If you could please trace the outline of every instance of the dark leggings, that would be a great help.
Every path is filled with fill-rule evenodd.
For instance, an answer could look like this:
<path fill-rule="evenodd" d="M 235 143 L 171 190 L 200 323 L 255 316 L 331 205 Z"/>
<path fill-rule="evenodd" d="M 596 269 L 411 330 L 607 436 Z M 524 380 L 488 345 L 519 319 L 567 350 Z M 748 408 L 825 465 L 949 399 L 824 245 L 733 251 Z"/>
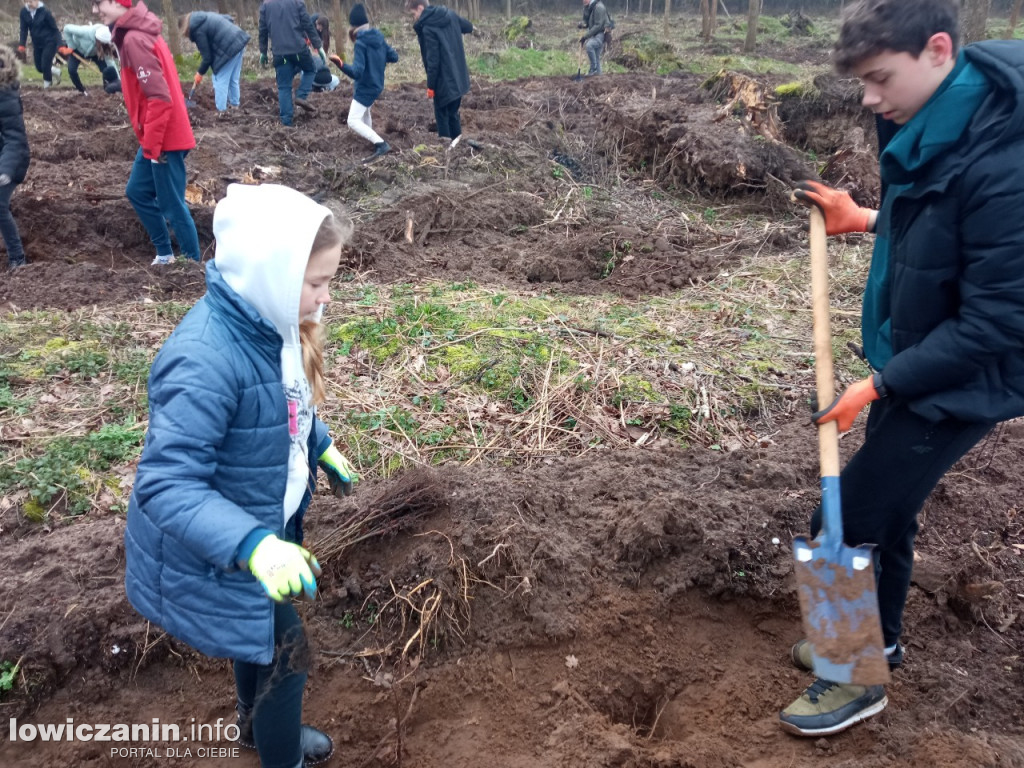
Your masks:
<path fill-rule="evenodd" d="M 848 545 L 875 544 L 878 599 L 884 641 L 887 648 L 898 642 L 902 627 L 902 617 L 912 574 L 914 541 L 918 527 L 917 516 L 925 501 L 944 474 L 992 429 L 993 423 L 967 422 L 951 419 L 931 422 L 911 412 L 904 401 L 888 398 L 873 402 L 869 413 L 865 442 L 840 473 L 840 486 L 844 539 Z M 811 535 L 816 537 L 821 527 L 821 507 L 811 517 Z"/>
<path fill-rule="evenodd" d="M 461 135 L 461 126 L 459 110 L 461 103 L 461 98 L 458 98 L 442 106 L 435 101 L 434 107 L 437 126 L 438 137 L 455 139 Z"/>
<path fill-rule="evenodd" d="M 52 68 L 58 45 L 58 41 L 52 41 L 40 46 L 33 46 L 34 62 L 35 68 L 42 74 L 45 82 L 52 82 Z"/>
<path fill-rule="evenodd" d="M 274 657 L 270 665 L 258 665 L 235 660 L 234 669 L 238 699 L 245 706 L 253 709 L 253 735 L 262 768 L 296 768 L 302 762 L 301 728 L 302 698 L 310 660 L 309 648 L 301 620 L 290 601 L 274 605 Z"/>
<path fill-rule="evenodd" d="M 79 67 L 82 62 L 72 53 L 67 59 L 67 70 L 72 83 L 79 92 L 85 92 L 85 88 L 79 76 L 78 71 Z M 105 85 L 113 79 L 107 73 L 107 64 L 95 57 L 83 57 L 89 62 L 95 65 L 103 75 Z"/>

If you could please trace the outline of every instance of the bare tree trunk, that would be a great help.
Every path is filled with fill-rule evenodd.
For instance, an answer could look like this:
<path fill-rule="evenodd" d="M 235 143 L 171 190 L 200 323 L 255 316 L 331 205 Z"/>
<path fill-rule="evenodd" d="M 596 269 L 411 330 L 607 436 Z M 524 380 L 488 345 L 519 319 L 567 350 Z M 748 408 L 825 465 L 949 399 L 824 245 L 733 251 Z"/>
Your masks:
<path fill-rule="evenodd" d="M 708 40 L 713 39 L 717 26 L 717 13 L 719 4 L 718 0 L 712 0 L 709 4 L 710 10 L 710 27 Z"/>
<path fill-rule="evenodd" d="M 348 37 L 347 30 L 348 30 L 347 17 L 343 5 L 342 0 L 334 0 L 333 5 L 333 13 L 335 17 L 335 30 L 334 34 L 335 52 L 346 60 L 346 49 Z"/>
<path fill-rule="evenodd" d="M 761 0 L 749 0 L 747 24 L 747 32 L 743 50 L 746 53 L 753 53 L 756 48 L 757 27 L 760 13 Z"/>
<path fill-rule="evenodd" d="M 172 0 L 162 0 L 162 8 L 163 20 L 167 26 L 168 34 L 168 45 L 173 56 L 180 56 L 182 52 L 179 28 L 173 6 Z"/>
<path fill-rule="evenodd" d="M 512 20 L 512 0 L 506 0 L 506 14 L 507 20 Z"/>
<path fill-rule="evenodd" d="M 244 0 L 235 0 L 235 3 L 233 11 L 235 18 L 235 23 L 240 27 L 245 28 L 247 21 L 245 13 L 245 4 Z"/>
<path fill-rule="evenodd" d="M 653 0 L 649 0 L 649 15 L 653 17 Z"/>
<path fill-rule="evenodd" d="M 702 38 L 705 42 L 710 41 L 712 32 L 711 19 L 711 13 L 709 4 L 709 0 L 701 0 L 700 4 L 701 20 L 701 34 Z M 717 3 L 717 0 L 710 0 L 712 1 Z"/>
<path fill-rule="evenodd" d="M 991 5 L 991 0 L 962 0 L 961 28 L 963 44 L 966 44 L 986 39 L 985 29 Z"/>
<path fill-rule="evenodd" d="M 1012 8 L 1008 23 L 1008 29 L 1006 35 L 1005 34 L 1006 39 L 1012 39 L 1014 36 L 1015 29 L 1018 23 L 1022 7 L 1024 4 L 1024 0 L 1016 0 Z"/>
<path fill-rule="evenodd" d="M 668 34 L 669 29 L 669 25 L 671 5 L 671 0 L 664 0 L 663 28 L 665 33 Z"/>

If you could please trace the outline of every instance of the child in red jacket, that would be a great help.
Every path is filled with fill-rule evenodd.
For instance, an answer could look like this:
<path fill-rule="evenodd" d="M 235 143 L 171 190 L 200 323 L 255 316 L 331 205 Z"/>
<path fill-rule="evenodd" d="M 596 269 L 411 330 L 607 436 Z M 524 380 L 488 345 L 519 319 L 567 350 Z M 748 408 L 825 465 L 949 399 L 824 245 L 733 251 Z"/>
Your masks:
<path fill-rule="evenodd" d="M 200 261 L 200 249 L 195 224 L 184 197 L 186 185 L 185 158 L 195 144 L 177 71 L 168 47 L 161 35 L 162 23 L 141 1 L 132 6 L 132 0 L 100 0 L 92 5 L 102 24 L 113 25 L 113 41 L 119 52 L 122 65 L 122 87 L 127 111 L 140 144 L 125 192 L 157 249 L 153 265 L 170 263 L 174 259 L 167 223 L 171 224 L 183 255 L 194 261 Z"/>

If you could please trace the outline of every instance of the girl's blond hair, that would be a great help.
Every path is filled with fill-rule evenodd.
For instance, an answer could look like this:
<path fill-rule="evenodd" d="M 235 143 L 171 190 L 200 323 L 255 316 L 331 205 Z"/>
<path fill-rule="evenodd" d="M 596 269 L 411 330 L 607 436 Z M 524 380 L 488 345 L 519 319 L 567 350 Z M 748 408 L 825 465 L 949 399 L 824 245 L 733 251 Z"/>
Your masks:
<path fill-rule="evenodd" d="M 305 374 L 311 388 L 311 404 L 315 406 L 324 402 L 326 390 L 323 368 L 324 348 L 324 336 L 321 322 L 303 321 L 300 325 L 300 338 Z M 311 248 L 310 255 L 325 249 L 345 245 L 351 237 L 352 225 L 350 221 L 338 218 L 332 214 L 325 217 L 315 237 Z"/>

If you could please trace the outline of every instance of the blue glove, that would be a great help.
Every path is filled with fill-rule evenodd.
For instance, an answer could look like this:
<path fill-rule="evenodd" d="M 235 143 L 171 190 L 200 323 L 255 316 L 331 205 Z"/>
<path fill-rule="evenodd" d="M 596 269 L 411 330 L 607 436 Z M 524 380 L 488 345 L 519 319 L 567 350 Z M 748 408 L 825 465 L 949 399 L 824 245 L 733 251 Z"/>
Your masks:
<path fill-rule="evenodd" d="M 353 486 L 358 480 L 355 470 L 351 463 L 331 444 L 321 455 L 318 460 L 318 465 L 325 473 L 330 484 L 332 494 L 339 498 L 349 495 L 353 492 Z"/>
<path fill-rule="evenodd" d="M 308 599 L 313 600 L 317 591 L 316 577 L 321 574 L 321 569 L 315 557 L 307 550 L 296 544 L 284 541 L 273 535 L 265 537 L 254 549 L 248 563 L 249 570 L 264 588 L 268 596 L 277 603 L 294 596 L 303 595 Z"/>

